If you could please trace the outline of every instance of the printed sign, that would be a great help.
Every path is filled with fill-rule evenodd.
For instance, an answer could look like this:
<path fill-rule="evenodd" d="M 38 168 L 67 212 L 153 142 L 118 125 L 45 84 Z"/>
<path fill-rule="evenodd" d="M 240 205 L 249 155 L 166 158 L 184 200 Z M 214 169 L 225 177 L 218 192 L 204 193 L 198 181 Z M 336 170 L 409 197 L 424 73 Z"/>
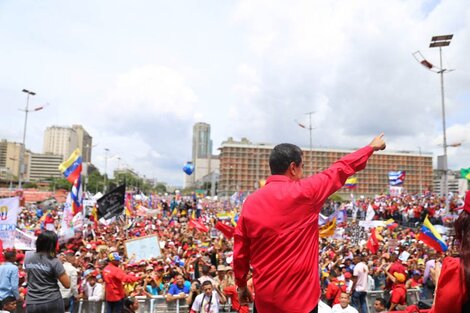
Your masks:
<path fill-rule="evenodd" d="M 153 258 L 157 258 L 161 257 L 161 253 L 158 236 L 153 235 L 151 236 L 146 236 L 128 240 L 124 242 L 127 257 L 135 261 L 144 260 L 148 260 Z"/>

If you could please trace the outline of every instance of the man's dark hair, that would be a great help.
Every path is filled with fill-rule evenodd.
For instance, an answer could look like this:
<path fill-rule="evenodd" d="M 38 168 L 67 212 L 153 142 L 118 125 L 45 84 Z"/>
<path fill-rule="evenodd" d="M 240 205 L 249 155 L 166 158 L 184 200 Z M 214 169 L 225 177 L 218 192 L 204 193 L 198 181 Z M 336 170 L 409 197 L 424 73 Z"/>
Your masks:
<path fill-rule="evenodd" d="M 1 301 L 0 302 L 0 309 L 3 309 L 5 305 L 13 302 L 16 302 L 16 298 L 13 296 L 8 296 Z"/>
<path fill-rule="evenodd" d="M 5 260 L 12 263 L 16 262 L 16 251 L 12 250 L 7 250 L 9 251 L 5 251 L 4 254 Z"/>
<path fill-rule="evenodd" d="M 384 298 L 378 298 L 374 300 L 380 302 L 381 305 L 385 308 L 386 308 L 386 302 Z"/>
<path fill-rule="evenodd" d="M 41 233 L 40 233 L 37 239 L 36 244 L 36 252 L 41 252 L 45 253 L 49 256 L 51 257 L 55 257 L 56 255 L 56 249 L 58 238 L 55 232 L 49 231 L 45 231 Z"/>
<path fill-rule="evenodd" d="M 202 270 L 202 274 L 206 276 L 208 275 L 210 271 L 210 267 L 206 265 L 203 265 Z"/>
<path fill-rule="evenodd" d="M 207 280 L 202 283 L 202 287 L 210 285 L 211 287 L 212 285 L 212 284 L 210 280 Z"/>
<path fill-rule="evenodd" d="M 292 162 L 296 163 L 296 166 L 300 166 L 302 159 L 302 150 L 298 146 L 291 144 L 286 143 L 282 143 L 274 147 L 270 154 L 269 163 L 272 175 L 281 175 L 285 173 Z"/>

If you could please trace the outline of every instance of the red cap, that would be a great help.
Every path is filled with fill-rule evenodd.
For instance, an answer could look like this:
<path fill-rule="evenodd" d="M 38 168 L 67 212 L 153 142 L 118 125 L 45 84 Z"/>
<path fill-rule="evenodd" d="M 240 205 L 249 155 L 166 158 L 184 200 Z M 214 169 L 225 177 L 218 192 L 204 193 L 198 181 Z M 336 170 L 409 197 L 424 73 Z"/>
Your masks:
<path fill-rule="evenodd" d="M 344 275 L 345 278 L 350 279 L 352 276 L 350 272 L 346 272 Z"/>

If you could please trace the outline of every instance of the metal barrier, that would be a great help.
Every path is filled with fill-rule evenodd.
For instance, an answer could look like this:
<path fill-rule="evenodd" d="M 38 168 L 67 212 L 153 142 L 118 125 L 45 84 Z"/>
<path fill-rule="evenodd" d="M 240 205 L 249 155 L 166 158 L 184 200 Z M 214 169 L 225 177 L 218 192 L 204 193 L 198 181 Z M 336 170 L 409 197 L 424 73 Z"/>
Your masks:
<path fill-rule="evenodd" d="M 384 291 L 380 290 L 378 291 L 369 291 L 367 292 L 366 301 L 366 305 L 369 313 L 370 312 L 374 312 L 373 306 L 376 299 L 379 298 L 383 298 L 386 300 L 388 300 L 386 296 L 385 295 Z M 420 290 L 418 289 L 409 289 L 407 290 L 406 299 L 407 305 L 411 305 L 416 304 L 420 301 Z"/>
<path fill-rule="evenodd" d="M 136 297 L 139 303 L 138 313 L 184 313 L 189 312 L 189 307 L 184 300 L 179 300 L 172 302 L 166 302 L 165 296 L 155 296 L 151 298 L 141 297 Z M 106 305 L 105 301 L 93 301 L 81 300 L 75 304 L 74 313 L 106 313 Z M 236 312 L 231 310 L 231 304 L 229 300 L 227 303 L 221 306 L 220 312 Z M 27 313 L 23 305 L 18 305 L 15 313 Z M 252 308 L 250 306 L 250 312 L 252 312 Z"/>

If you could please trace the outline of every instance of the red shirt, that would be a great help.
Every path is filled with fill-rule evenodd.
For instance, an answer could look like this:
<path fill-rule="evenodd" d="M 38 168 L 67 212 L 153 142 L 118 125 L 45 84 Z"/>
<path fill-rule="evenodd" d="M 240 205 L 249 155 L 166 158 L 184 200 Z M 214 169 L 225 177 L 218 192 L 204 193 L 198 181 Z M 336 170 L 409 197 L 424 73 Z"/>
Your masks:
<path fill-rule="evenodd" d="M 333 300 L 332 305 L 340 303 L 339 299 L 340 299 L 341 292 L 346 292 L 347 289 L 345 285 L 340 283 L 337 279 L 333 279 L 330 283 L 327 288 L 326 293 L 325 295 L 328 300 Z"/>
<path fill-rule="evenodd" d="M 430 313 L 445 313 L 450 312 L 449 307 L 453 313 L 462 313 L 462 307 L 467 300 L 467 293 L 464 279 L 461 272 L 460 263 L 460 259 L 458 258 L 446 257 L 443 262 L 442 267 L 437 286 L 436 292 L 435 301 L 431 310 Z"/>
<path fill-rule="evenodd" d="M 365 168 L 367 162 L 374 149 L 368 146 L 342 158 L 322 173 L 299 180 L 293 180 L 284 175 L 273 175 L 268 178 L 265 186 L 259 189 L 246 199 L 234 234 L 234 269 L 236 284 L 240 287 L 246 286 L 247 275 L 251 264 L 253 268 L 253 281 L 256 297 L 256 307 L 259 313 L 300 313 L 309 312 L 317 306 L 320 296 L 320 290 L 318 272 L 318 244 L 319 240 L 318 225 L 318 214 L 328 196 L 341 188 L 348 177 Z"/>
<path fill-rule="evenodd" d="M 106 301 L 116 302 L 121 300 L 125 297 L 125 293 L 123 283 L 128 283 L 135 282 L 140 279 L 135 276 L 126 274 L 123 270 L 117 267 L 114 264 L 110 263 L 103 269 L 103 278 L 105 282 L 105 289 Z"/>
<path fill-rule="evenodd" d="M 392 289 L 391 294 L 390 302 L 393 303 L 403 305 L 407 304 L 406 303 L 406 288 L 404 284 L 395 284 Z"/>
<path fill-rule="evenodd" d="M 240 304 L 238 298 L 238 293 L 236 287 L 237 286 L 231 285 L 233 286 L 225 287 L 223 291 L 224 295 L 231 299 L 232 309 L 240 313 L 249 313 L 249 307 L 247 306 L 240 306 Z"/>

